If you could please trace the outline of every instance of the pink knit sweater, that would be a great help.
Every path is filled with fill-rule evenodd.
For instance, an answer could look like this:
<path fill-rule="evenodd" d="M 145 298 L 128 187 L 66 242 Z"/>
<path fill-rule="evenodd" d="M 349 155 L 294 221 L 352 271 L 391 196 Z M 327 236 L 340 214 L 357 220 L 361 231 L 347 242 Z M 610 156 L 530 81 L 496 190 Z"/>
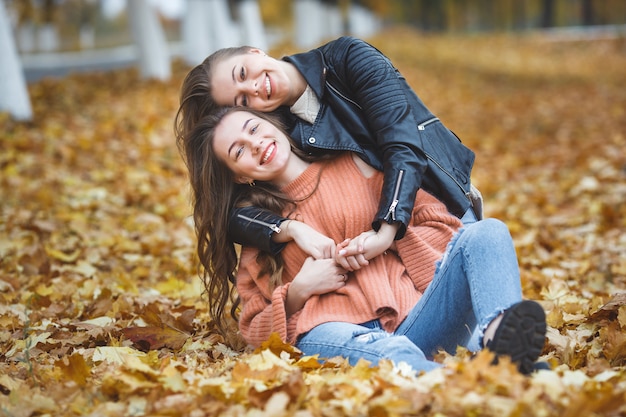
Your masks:
<path fill-rule="evenodd" d="M 401 323 L 433 278 L 436 261 L 441 258 L 451 238 L 461 225 L 459 219 L 449 213 L 443 204 L 421 189 L 417 195 L 411 222 L 404 237 L 396 242 L 397 253 L 390 251 L 371 260 L 368 266 L 349 274 L 346 286 L 334 292 L 310 298 L 301 310 L 287 319 L 285 308 L 285 299 L 289 285 L 308 256 L 294 242 L 287 244 L 282 253 L 285 264 L 282 284 L 270 292 L 268 275 L 259 276 L 259 266 L 256 261 L 257 249 L 249 247 L 242 248 L 237 280 L 237 288 L 242 301 L 242 309 L 239 325 L 243 336 L 249 344 L 258 346 L 275 331 L 287 342 L 294 343 L 298 336 L 324 322 L 335 321 L 362 323 L 376 318 L 380 319 L 384 329 L 391 332 Z M 308 196 L 289 217 L 306 223 L 337 242 L 354 237 L 371 228 L 371 220 L 376 215 L 384 176 L 379 172 L 368 178 L 363 175 L 349 153 L 331 161 L 314 163 L 298 178 L 282 190 L 293 198 L 298 199 Z M 311 194 L 319 179 L 319 187 Z"/>

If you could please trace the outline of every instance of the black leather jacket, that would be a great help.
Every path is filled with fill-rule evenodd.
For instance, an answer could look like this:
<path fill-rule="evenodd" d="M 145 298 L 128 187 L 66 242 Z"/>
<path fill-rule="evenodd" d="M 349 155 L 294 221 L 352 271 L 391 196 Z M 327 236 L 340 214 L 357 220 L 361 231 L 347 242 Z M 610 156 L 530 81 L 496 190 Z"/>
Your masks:
<path fill-rule="evenodd" d="M 430 112 L 387 58 L 379 51 L 365 42 L 351 37 L 342 37 L 311 51 L 282 58 L 297 67 L 320 100 L 320 109 L 314 125 L 291 115 L 290 133 L 300 147 L 311 154 L 339 151 L 353 151 L 375 168 L 384 171 L 384 182 L 379 209 L 372 225 L 376 231 L 382 221 L 402 223 L 396 238 L 403 236 L 411 214 L 417 190 L 422 187 L 445 203 L 451 213 L 461 217 L 470 206 L 470 175 L 475 155 Z M 229 228 L 232 238 L 239 243 L 253 246 L 276 254 L 283 246 L 271 242 L 271 235 L 278 230 L 284 218 L 255 207 L 245 207 L 233 211 Z"/>

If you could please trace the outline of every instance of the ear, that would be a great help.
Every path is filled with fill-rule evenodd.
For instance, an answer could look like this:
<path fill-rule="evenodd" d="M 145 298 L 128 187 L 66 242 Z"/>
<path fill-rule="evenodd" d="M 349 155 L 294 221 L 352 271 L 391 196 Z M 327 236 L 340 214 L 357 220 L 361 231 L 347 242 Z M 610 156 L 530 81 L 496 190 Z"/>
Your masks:
<path fill-rule="evenodd" d="M 263 55 L 268 55 L 265 52 L 260 49 L 256 48 L 252 48 L 247 52 L 251 53 Z"/>
<path fill-rule="evenodd" d="M 237 183 L 242 184 L 248 184 L 252 182 L 253 181 L 251 178 L 240 176 L 235 179 Z"/>

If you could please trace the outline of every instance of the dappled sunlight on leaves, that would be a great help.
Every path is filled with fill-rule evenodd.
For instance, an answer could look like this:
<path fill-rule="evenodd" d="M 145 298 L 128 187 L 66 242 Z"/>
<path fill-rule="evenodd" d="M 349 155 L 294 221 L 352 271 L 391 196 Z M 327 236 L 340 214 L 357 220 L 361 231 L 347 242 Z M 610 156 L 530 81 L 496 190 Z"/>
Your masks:
<path fill-rule="evenodd" d="M 486 215 L 504 220 L 511 230 L 519 257 L 524 296 L 540 301 L 548 316 L 548 339 L 541 358 L 554 368 L 523 377 L 507 359 L 494 366 L 489 351 L 474 356 L 465 350 L 436 356 L 443 368 L 417 376 L 407 365 L 382 361 L 376 368 L 365 361 L 351 367 L 343 358 L 311 358 L 274 336 L 258 350 L 246 349 L 233 324 L 227 339 L 217 333 L 209 317 L 198 270 L 186 172 L 174 141 L 172 125 L 185 68 L 177 67 L 172 82 L 143 82 L 134 70 L 77 75 L 58 80 L 43 80 L 28 87 L 36 116 L 32 124 L 18 124 L 1 114 L 0 193 L 0 409 L 4 415 L 185 416 L 454 416 L 616 416 L 626 414 L 626 127 L 626 52 L 623 40 L 555 43 L 537 37 L 477 36 L 463 38 L 426 36 L 406 30 L 393 30 L 371 39 L 373 44 L 388 54 L 428 106 L 478 154 L 472 179 L 484 194 Z"/>

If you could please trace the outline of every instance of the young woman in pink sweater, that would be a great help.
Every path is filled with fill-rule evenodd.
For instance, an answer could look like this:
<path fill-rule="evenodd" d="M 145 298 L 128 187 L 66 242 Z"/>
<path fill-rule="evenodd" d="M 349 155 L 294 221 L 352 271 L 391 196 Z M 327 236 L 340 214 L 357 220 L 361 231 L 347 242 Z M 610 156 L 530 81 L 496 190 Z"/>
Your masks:
<path fill-rule="evenodd" d="M 198 239 L 198 253 L 205 270 L 204 278 L 216 323 L 222 323 L 228 298 L 234 296 L 233 282 L 241 301 L 240 330 L 247 342 L 257 347 L 274 332 L 309 355 L 317 354 L 322 358 L 345 356 L 353 363 L 365 359 L 375 364 L 381 359 L 407 362 L 417 371 L 428 371 L 441 365 L 431 360 L 438 348 L 453 353 L 458 345 L 466 347 L 474 328 L 478 327 L 482 345 L 494 351 L 497 357 L 509 355 L 523 373 L 530 373 L 544 345 L 546 328 L 545 315 L 540 305 L 532 301 L 522 301 L 519 271 L 513 243 L 507 228 L 501 221 L 490 219 L 465 226 L 439 200 L 419 189 L 405 237 L 394 241 L 394 230 L 371 230 L 371 217 L 377 210 L 384 176 L 348 151 L 331 158 L 313 161 L 292 145 L 285 131 L 265 114 L 235 107 L 204 118 L 180 145 L 189 170 L 194 202 L 194 217 Z M 303 224 L 335 241 L 337 249 L 334 259 L 312 259 L 294 243 L 288 243 L 280 255 L 272 257 L 252 247 L 242 247 L 238 260 L 234 244 L 228 240 L 228 215 L 234 207 L 249 204 L 264 207 Z M 345 248 L 358 248 L 362 261 L 343 256 Z"/>

